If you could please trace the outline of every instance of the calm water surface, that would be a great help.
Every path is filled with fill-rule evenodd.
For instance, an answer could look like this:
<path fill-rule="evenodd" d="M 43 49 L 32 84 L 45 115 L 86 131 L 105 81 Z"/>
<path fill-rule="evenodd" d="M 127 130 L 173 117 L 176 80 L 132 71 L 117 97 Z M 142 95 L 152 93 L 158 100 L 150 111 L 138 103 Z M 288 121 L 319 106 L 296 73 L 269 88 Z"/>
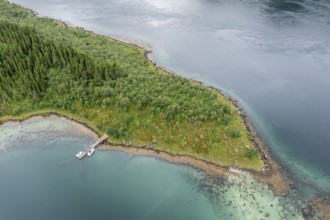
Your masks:
<path fill-rule="evenodd" d="M 326 0 L 267 0 L 263 1 L 253 0 L 110 0 L 33 0 L 15 0 L 13 1 L 34 10 L 40 15 L 61 19 L 100 33 L 129 40 L 147 45 L 154 50 L 152 57 L 157 63 L 178 73 L 196 79 L 225 90 L 240 101 L 254 121 L 258 131 L 268 144 L 278 160 L 290 171 L 292 176 L 309 186 L 312 191 L 330 192 L 330 133 L 330 119 L 329 115 L 330 103 L 330 2 Z"/>
<path fill-rule="evenodd" d="M 99 33 L 124 39 L 147 45 L 154 51 L 152 57 L 158 64 L 185 76 L 193 78 L 223 89 L 239 100 L 251 117 L 259 133 L 265 140 L 275 157 L 295 180 L 300 199 L 292 193 L 291 204 L 301 199 L 305 200 L 316 194 L 330 193 L 330 133 L 329 101 L 330 93 L 330 4 L 328 0 L 289 0 L 188 0 L 96 0 L 92 1 L 82 0 L 33 0 L 15 0 L 13 1 L 36 11 L 40 15 L 68 21 L 74 25 L 81 26 Z M 122 153 L 114 157 L 126 158 Z M 230 210 L 225 206 L 220 213 Z M 244 210 L 245 206 L 241 203 L 240 210 Z M 173 170 L 182 169 L 174 165 Z M 139 159 L 148 161 L 153 159 Z"/>
<path fill-rule="evenodd" d="M 228 219 L 261 219 L 267 217 L 271 219 L 301 219 L 300 210 L 302 204 L 297 193 L 291 193 L 288 198 L 276 198 L 267 187 L 256 182 L 250 176 L 231 177 L 227 180 L 217 180 L 211 179 L 202 172 L 189 167 L 176 165 L 149 157 L 132 156 L 125 153 L 108 151 L 104 152 L 96 151 L 93 157 L 80 160 L 73 158 L 77 152 L 92 144 L 95 139 L 91 133 L 81 132 L 77 124 L 58 118 L 52 117 L 45 119 L 35 119 L 26 121 L 20 124 L 14 124 L 8 123 L 0 127 L 0 220 L 20 220 L 24 219 L 43 220 L 70 220 L 74 219 L 89 220 L 107 219 L 126 220 L 205 220 Z"/>

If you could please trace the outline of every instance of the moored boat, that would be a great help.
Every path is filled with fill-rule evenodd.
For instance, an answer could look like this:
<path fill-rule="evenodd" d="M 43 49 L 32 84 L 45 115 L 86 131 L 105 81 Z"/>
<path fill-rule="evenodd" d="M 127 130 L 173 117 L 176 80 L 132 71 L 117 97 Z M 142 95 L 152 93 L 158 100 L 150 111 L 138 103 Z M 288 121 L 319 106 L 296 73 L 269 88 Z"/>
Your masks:
<path fill-rule="evenodd" d="M 81 152 L 78 152 L 75 156 L 79 159 L 80 159 L 83 153 L 83 151 L 79 151 Z"/>
<path fill-rule="evenodd" d="M 93 147 L 92 150 L 91 148 L 87 154 L 88 156 L 92 156 L 95 151 L 95 149 Z"/>

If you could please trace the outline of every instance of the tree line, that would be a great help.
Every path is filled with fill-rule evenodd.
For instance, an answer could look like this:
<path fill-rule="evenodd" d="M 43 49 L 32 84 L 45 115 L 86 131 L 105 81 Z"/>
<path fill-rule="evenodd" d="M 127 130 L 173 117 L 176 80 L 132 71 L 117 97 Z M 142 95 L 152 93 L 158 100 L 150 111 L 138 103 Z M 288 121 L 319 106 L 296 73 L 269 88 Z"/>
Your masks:
<path fill-rule="evenodd" d="M 50 69 L 69 69 L 69 74 L 73 75 L 74 80 L 86 80 L 93 81 L 94 84 L 102 84 L 103 81 L 110 79 L 114 80 L 125 75 L 116 63 L 98 62 L 93 61 L 93 59 L 86 55 L 78 52 L 69 46 L 57 43 L 49 40 L 45 40 L 36 32 L 34 28 L 28 27 L 22 27 L 16 24 L 5 22 L 0 22 L 0 89 L 1 93 L 0 97 L 0 101 L 5 102 L 12 100 L 21 100 L 28 96 L 37 97 L 41 97 L 48 85 L 48 73 Z"/>
<path fill-rule="evenodd" d="M 4 0 L 0 0 L 0 117 L 5 116 L 32 114 L 36 111 L 53 111 L 65 114 L 73 113 L 73 117 L 87 122 L 99 131 L 108 133 L 112 141 L 119 143 L 132 143 L 136 145 L 148 145 L 160 149 L 164 149 L 178 153 L 186 153 L 205 158 L 217 162 L 221 161 L 225 164 L 243 164 L 249 167 L 256 167 L 257 152 L 252 148 L 251 137 L 247 132 L 238 112 L 230 102 L 214 91 L 196 82 L 173 74 L 169 74 L 156 67 L 143 56 L 144 49 L 88 32 L 81 28 L 72 28 L 51 19 L 34 17 L 28 10 Z"/>

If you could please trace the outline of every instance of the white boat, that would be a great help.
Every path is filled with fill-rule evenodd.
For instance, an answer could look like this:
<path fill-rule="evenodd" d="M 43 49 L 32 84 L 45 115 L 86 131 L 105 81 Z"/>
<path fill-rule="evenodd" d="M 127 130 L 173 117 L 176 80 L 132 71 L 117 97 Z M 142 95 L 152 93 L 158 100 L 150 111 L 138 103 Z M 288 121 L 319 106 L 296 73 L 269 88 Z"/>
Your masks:
<path fill-rule="evenodd" d="M 93 147 L 92 150 L 91 148 L 87 154 L 88 156 L 92 156 L 95 151 L 95 149 Z"/>
<path fill-rule="evenodd" d="M 75 156 L 80 159 L 80 158 L 83 153 L 83 151 L 79 151 L 81 152 L 78 152 Z"/>

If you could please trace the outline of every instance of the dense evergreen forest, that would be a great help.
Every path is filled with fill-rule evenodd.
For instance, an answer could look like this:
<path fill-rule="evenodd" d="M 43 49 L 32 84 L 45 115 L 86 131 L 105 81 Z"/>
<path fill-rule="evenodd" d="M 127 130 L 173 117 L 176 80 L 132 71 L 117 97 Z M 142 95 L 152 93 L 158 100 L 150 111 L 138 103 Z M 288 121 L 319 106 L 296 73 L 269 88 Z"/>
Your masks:
<path fill-rule="evenodd" d="M 111 80 L 115 80 L 124 75 L 115 63 L 111 64 L 104 62 L 96 62 L 86 55 L 77 52 L 70 47 L 50 41 L 42 40 L 33 28 L 25 27 L 21 27 L 18 25 L 4 22 L 0 22 L 0 43 L 1 48 L 0 55 L 0 89 L 1 93 L 0 100 L 2 102 L 19 101 L 29 97 L 35 100 L 40 100 L 48 89 L 49 81 L 51 77 L 49 73 L 51 69 L 58 72 L 67 71 L 71 76 L 71 83 L 74 81 L 82 83 L 92 83 L 95 85 L 102 85 L 104 81 Z M 70 104 L 65 102 L 61 107 L 67 108 Z"/>
<path fill-rule="evenodd" d="M 198 83 L 173 74 L 167 73 L 157 68 L 142 55 L 144 51 L 140 48 L 89 33 L 79 28 L 69 28 L 63 24 L 49 19 L 36 18 L 28 11 L 5 1 L 0 1 L 0 117 L 19 116 L 27 115 L 42 111 L 53 111 L 70 115 L 77 119 L 88 123 L 100 132 L 104 132 L 109 134 L 113 142 L 137 145 L 144 145 L 177 153 L 187 153 L 222 164 L 235 164 L 244 167 L 259 168 L 263 165 L 252 144 L 250 135 L 246 130 L 236 108 L 225 98 L 213 90 L 203 86 Z"/>
<path fill-rule="evenodd" d="M 217 120 L 227 126 L 231 119 L 231 111 L 228 105 L 216 102 L 217 96 L 204 87 L 198 86 L 191 86 L 189 81 L 173 75 L 164 75 L 159 79 L 165 83 L 150 84 L 147 77 L 129 76 L 115 63 L 96 61 L 84 54 L 77 52 L 69 46 L 65 46 L 52 41 L 42 40 L 33 28 L 20 26 L 16 24 L 0 22 L 0 40 L 1 44 L 0 59 L 0 69 L 1 73 L 0 80 L 1 102 L 20 101 L 26 99 L 34 100 L 36 106 L 38 101 L 44 101 L 42 107 L 59 107 L 73 111 L 72 105 L 76 100 L 83 106 L 87 107 L 101 104 L 99 99 L 113 98 L 109 100 L 103 100 L 107 106 L 115 105 L 126 112 L 132 105 L 141 110 L 149 107 L 153 114 L 163 113 L 165 120 L 179 119 L 200 122 L 211 120 Z M 54 93 L 66 97 L 60 101 L 52 99 Z M 65 82 L 53 83 L 60 75 Z M 240 137 L 239 131 L 230 133 L 234 137 Z M 196 105 L 192 104 L 190 100 L 196 100 Z M 119 80 L 122 76 L 126 79 Z M 58 87 L 62 84 L 65 88 Z M 14 114 L 20 114 L 17 110 Z"/>

